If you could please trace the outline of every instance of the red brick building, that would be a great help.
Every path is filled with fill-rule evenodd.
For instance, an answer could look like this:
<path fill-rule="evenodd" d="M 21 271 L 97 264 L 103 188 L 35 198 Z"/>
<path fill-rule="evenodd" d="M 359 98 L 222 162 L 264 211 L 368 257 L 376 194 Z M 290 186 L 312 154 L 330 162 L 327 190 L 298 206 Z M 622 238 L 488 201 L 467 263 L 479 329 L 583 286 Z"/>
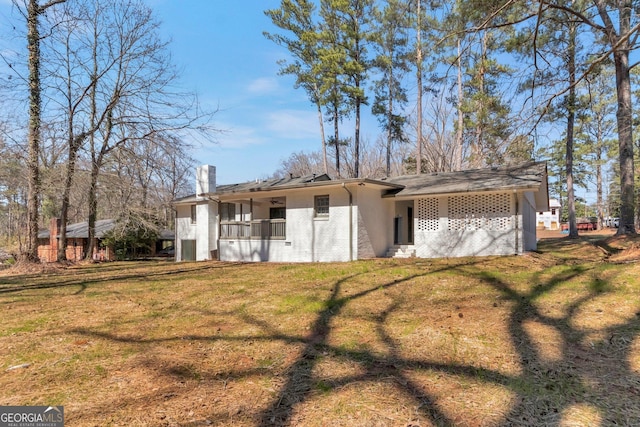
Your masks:
<path fill-rule="evenodd" d="M 79 261 L 85 258 L 85 252 L 88 247 L 88 222 L 80 222 L 82 223 L 71 224 L 67 226 L 67 240 L 66 259 L 72 261 Z M 57 261 L 57 255 L 59 248 L 59 241 L 60 219 L 56 218 L 51 218 L 49 229 L 40 231 L 38 235 L 38 256 L 42 262 L 53 262 Z M 93 259 L 101 261 L 114 259 L 113 251 L 107 247 L 101 247 L 100 242 L 105 233 L 112 229 L 115 225 L 115 220 L 100 220 L 96 222 L 96 237 L 94 242 Z"/>

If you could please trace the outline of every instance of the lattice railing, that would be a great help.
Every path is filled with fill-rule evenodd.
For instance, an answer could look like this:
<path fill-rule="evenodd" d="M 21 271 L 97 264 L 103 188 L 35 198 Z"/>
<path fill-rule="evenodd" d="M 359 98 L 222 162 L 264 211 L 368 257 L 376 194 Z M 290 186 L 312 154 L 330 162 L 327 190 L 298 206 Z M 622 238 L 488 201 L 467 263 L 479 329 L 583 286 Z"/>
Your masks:
<path fill-rule="evenodd" d="M 439 199 L 434 197 L 432 198 L 418 199 L 418 220 L 417 227 L 418 231 L 438 231 L 440 222 L 439 219 Z"/>
<path fill-rule="evenodd" d="M 508 193 L 495 193 L 493 194 L 485 194 L 454 196 L 448 197 L 448 229 L 453 231 L 468 230 L 506 230 L 510 229 L 512 225 L 511 206 L 511 195 Z"/>

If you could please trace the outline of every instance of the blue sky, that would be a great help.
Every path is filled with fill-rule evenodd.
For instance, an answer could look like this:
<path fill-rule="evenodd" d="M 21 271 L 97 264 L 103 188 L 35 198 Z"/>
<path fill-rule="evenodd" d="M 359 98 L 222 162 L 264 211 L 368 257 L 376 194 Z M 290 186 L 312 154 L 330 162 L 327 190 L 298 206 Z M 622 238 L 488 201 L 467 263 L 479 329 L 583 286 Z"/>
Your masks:
<path fill-rule="evenodd" d="M 213 126 L 224 131 L 216 135 L 215 141 L 200 143 L 192 154 L 198 163 L 215 165 L 217 169 L 217 181 L 222 184 L 246 181 L 271 175 L 279 166 L 281 161 L 294 152 L 319 150 L 321 146 L 319 128 L 315 107 L 309 102 L 304 91 L 293 89 L 293 77 L 278 75 L 278 60 L 286 57 L 286 50 L 266 39 L 262 32 L 276 30 L 262 11 L 279 6 L 280 0 L 249 0 L 241 1 L 219 0 L 147 0 L 162 22 L 163 35 L 172 39 L 171 49 L 175 64 L 182 69 L 183 85 L 198 92 L 202 104 L 209 108 L 220 108 L 213 121 Z"/>
<path fill-rule="evenodd" d="M 321 149 L 319 129 L 315 107 L 309 101 L 303 90 L 293 88 L 294 77 L 278 75 L 278 60 L 288 57 L 286 50 L 265 38 L 262 31 L 277 31 L 263 10 L 279 7 L 280 0 L 145 0 L 161 22 L 162 37 L 171 40 L 170 49 L 174 63 L 182 72 L 181 87 L 198 93 L 201 104 L 208 110 L 219 109 L 211 124 L 220 131 L 208 141 L 194 140 L 195 147 L 191 153 L 198 164 L 211 164 L 217 167 L 217 182 L 221 184 L 247 181 L 269 176 L 278 169 L 282 160 L 299 151 L 309 152 Z M 369 107 L 363 107 L 362 140 L 373 143 L 380 133 L 376 120 L 370 117 Z M 0 0 L 0 18 L 9 15 L 11 0 Z M 347 121 L 341 128 L 342 135 L 351 135 L 354 126 Z"/>
<path fill-rule="evenodd" d="M 277 31 L 265 13 L 266 9 L 279 8 L 280 0 L 142 0 L 151 7 L 160 23 L 161 36 L 170 42 L 169 47 L 174 64 L 181 70 L 180 89 L 197 92 L 202 107 L 210 111 L 218 109 L 211 125 L 221 131 L 206 142 L 200 138 L 189 141 L 195 145 L 191 153 L 198 164 L 211 164 L 217 167 L 217 182 L 223 184 L 254 180 L 272 175 L 280 166 L 281 162 L 295 152 L 311 152 L 322 148 L 316 107 L 310 103 L 304 91 L 293 87 L 293 76 L 279 76 L 277 61 L 287 57 L 287 50 L 264 38 L 263 31 Z M 1 37 L 13 34 L 10 25 L 3 25 L 18 16 L 11 4 L 13 0 L 0 0 Z M 365 106 L 360 138 L 373 141 L 379 134 L 378 125 Z M 6 39 L 2 41 L 13 49 L 23 49 L 23 39 L 13 40 Z M 353 124 L 347 121 L 340 127 L 344 136 L 353 132 Z"/>

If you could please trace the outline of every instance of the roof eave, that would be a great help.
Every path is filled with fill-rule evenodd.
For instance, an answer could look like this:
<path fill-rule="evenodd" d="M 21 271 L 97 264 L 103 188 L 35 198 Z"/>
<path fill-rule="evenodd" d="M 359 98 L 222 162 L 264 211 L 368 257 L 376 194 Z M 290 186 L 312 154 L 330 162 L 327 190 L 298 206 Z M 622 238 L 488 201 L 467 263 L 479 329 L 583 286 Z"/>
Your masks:
<path fill-rule="evenodd" d="M 271 187 L 258 187 L 247 190 L 239 191 L 229 190 L 231 191 L 209 193 L 197 196 L 211 200 L 218 201 L 222 198 L 236 197 L 249 197 L 258 194 L 305 189 L 337 187 L 360 185 L 375 185 L 382 188 L 397 189 L 402 189 L 404 186 L 387 182 L 365 178 L 351 178 L 340 180 L 307 182 L 294 184 Z M 194 200 L 175 203 L 173 204 L 192 204 Z"/>
<path fill-rule="evenodd" d="M 537 184 L 539 185 L 508 187 L 503 188 L 477 189 L 468 189 L 457 191 L 432 191 L 404 193 L 401 191 L 397 193 L 383 195 L 383 198 L 395 198 L 399 199 L 408 198 L 412 198 L 424 196 L 428 197 L 431 196 L 438 196 L 443 197 L 463 194 L 478 193 L 486 193 L 493 192 L 491 193 L 518 192 L 528 192 L 526 191 L 538 192 L 541 188 L 541 184 Z"/>

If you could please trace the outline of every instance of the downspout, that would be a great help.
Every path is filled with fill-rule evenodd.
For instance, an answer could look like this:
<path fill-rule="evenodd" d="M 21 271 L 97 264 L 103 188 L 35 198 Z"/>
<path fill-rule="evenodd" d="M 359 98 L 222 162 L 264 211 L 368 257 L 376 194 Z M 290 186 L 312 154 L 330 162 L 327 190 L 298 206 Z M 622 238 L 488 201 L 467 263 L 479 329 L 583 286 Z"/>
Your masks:
<path fill-rule="evenodd" d="M 349 234 L 349 261 L 353 261 L 353 228 L 352 224 L 353 214 L 353 196 L 350 190 L 346 186 L 343 181 L 342 187 L 349 195 L 349 222 L 348 226 Z"/>
<path fill-rule="evenodd" d="M 217 253 L 217 261 L 221 261 L 221 232 L 222 228 L 221 225 L 221 221 L 220 206 L 221 202 L 212 198 L 209 199 L 215 202 L 213 203 L 216 203 L 216 213 L 215 220 L 217 223 L 217 237 L 216 241 Z"/>
<path fill-rule="evenodd" d="M 519 249 L 519 245 L 520 241 L 519 236 L 520 229 L 519 224 L 519 200 L 518 193 L 514 193 L 515 199 L 515 254 L 520 254 Z"/>

